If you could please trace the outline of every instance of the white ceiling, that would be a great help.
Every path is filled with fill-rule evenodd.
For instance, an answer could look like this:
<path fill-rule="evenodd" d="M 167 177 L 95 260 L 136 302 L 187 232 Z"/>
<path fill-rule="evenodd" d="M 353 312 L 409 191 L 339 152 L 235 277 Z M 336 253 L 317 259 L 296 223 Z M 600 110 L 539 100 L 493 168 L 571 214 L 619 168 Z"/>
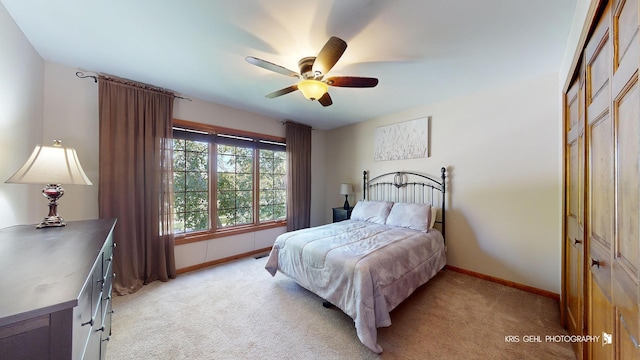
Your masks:
<path fill-rule="evenodd" d="M 470 93 L 555 72 L 559 69 L 577 0 L 308 0 L 304 1 L 268 0 L 63 0 L 0 0 L 38 52 L 45 60 L 85 70 L 110 74 L 170 89 L 184 95 L 282 119 L 291 119 L 322 129 L 329 129 Z M 250 55 L 272 62 L 297 72 L 299 58 L 316 55 L 331 35 L 347 41 L 348 49 L 327 76 L 354 76 L 377 77 L 380 81 L 377 87 L 368 89 L 330 88 L 333 105 L 325 108 L 295 92 L 273 99 L 266 99 L 264 95 L 294 84 L 297 80 L 246 63 L 245 57 Z"/>

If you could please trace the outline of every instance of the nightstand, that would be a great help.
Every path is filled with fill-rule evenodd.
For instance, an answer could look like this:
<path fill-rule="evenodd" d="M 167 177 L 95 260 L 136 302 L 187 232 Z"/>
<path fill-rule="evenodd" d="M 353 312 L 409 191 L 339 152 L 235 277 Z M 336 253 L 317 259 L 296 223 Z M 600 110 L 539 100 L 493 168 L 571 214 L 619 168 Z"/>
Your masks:
<path fill-rule="evenodd" d="M 350 219 L 353 208 L 352 206 L 345 210 L 343 207 L 336 207 L 334 208 L 333 209 L 333 223 L 337 222 Z"/>

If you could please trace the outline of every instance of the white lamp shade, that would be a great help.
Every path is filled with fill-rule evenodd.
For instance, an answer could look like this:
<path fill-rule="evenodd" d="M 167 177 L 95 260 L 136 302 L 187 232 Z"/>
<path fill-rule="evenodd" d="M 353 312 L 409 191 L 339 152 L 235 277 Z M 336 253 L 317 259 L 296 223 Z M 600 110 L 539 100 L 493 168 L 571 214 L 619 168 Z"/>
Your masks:
<path fill-rule="evenodd" d="M 23 166 L 12 176 L 5 183 L 40 184 L 66 184 L 93 185 L 84 172 L 77 156 L 75 149 L 60 146 L 58 141 L 52 146 L 37 145 L 29 158 Z"/>
<path fill-rule="evenodd" d="M 345 195 L 351 194 L 353 192 L 352 185 L 350 184 L 344 183 L 340 185 L 340 194 Z"/>
<path fill-rule="evenodd" d="M 328 90 L 328 85 L 321 81 L 309 79 L 308 80 L 304 80 L 298 83 L 298 88 L 308 100 L 317 100 L 321 98 Z"/>

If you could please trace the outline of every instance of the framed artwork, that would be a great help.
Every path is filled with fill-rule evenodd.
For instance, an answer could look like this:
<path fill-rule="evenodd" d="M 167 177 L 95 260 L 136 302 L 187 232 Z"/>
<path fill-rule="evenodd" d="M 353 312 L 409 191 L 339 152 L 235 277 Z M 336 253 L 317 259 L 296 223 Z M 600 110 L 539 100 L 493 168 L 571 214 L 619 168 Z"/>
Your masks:
<path fill-rule="evenodd" d="M 429 156 L 429 117 L 424 117 L 395 124 L 377 127 L 375 130 L 374 151 L 374 161 L 381 161 L 426 158 Z"/>

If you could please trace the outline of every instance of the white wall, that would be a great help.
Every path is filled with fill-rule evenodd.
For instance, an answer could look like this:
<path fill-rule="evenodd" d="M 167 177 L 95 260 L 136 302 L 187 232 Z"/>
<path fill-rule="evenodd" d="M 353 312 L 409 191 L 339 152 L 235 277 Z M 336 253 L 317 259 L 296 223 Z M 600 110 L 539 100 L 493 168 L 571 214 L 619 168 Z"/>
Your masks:
<path fill-rule="evenodd" d="M 41 194 L 42 186 L 4 183 L 27 159 L 36 145 L 42 142 L 43 122 L 43 102 L 44 62 L 19 29 L 2 4 L 0 4 L 0 199 L 0 228 L 20 224 L 39 223 L 47 213 L 47 203 Z"/>
<path fill-rule="evenodd" d="M 335 159 L 334 163 L 327 167 L 327 191 L 329 200 L 337 206 L 345 200 L 337 191 L 340 182 L 350 182 L 356 186 L 356 199 L 362 199 L 362 170 L 370 170 L 372 175 L 398 170 L 409 170 L 439 176 L 441 167 L 445 166 L 448 170 L 447 238 L 448 250 L 448 264 L 556 293 L 560 293 L 561 237 L 561 153 L 558 108 L 558 74 L 551 74 L 543 77 L 435 104 L 428 105 L 330 131 L 327 135 L 327 159 Z M 426 116 L 431 116 L 431 156 L 426 159 L 374 162 L 373 156 L 374 131 L 376 127 L 413 119 Z"/>
<path fill-rule="evenodd" d="M 45 61 L 44 114 L 44 123 L 43 142 L 50 145 L 54 139 L 61 140 L 63 146 L 75 148 L 84 171 L 93 185 L 63 185 L 66 193 L 59 201 L 58 213 L 67 221 L 94 219 L 98 218 L 99 142 L 98 97 L 98 86 L 92 79 L 82 79 L 75 76 L 76 69 Z"/>

